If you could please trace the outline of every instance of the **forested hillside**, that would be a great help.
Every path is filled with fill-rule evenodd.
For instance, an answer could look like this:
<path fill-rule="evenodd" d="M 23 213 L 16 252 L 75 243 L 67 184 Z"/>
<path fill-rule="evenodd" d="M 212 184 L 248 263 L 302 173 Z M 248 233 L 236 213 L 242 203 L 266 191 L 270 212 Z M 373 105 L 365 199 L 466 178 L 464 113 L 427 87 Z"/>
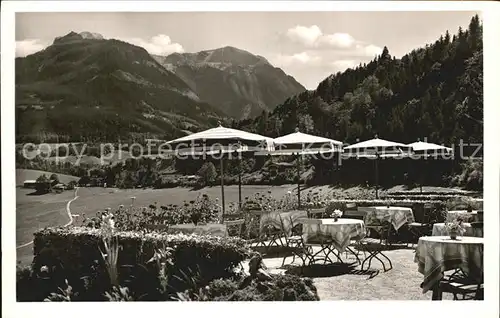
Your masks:
<path fill-rule="evenodd" d="M 412 142 L 426 137 L 430 142 L 456 144 L 461 139 L 472 142 L 483 142 L 483 61 L 482 24 L 476 14 L 465 31 L 461 27 L 455 35 L 451 35 L 448 31 L 433 43 L 414 50 L 399 59 L 391 56 L 389 48 L 385 47 L 382 54 L 369 63 L 330 76 L 320 83 L 316 90 L 305 92 L 288 99 L 271 113 L 265 112 L 255 120 L 244 121 L 234 125 L 273 137 L 290 133 L 298 126 L 302 131 L 351 143 L 359 140 L 370 139 L 377 133 L 381 138 L 403 142 Z"/>

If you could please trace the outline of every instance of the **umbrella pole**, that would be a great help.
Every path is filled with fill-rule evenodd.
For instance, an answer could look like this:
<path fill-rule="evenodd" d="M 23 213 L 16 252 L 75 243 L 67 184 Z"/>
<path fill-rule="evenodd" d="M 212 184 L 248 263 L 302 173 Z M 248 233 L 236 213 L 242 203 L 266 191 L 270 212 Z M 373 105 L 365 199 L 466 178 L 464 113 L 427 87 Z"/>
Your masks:
<path fill-rule="evenodd" d="M 239 169 L 238 170 L 238 187 L 239 205 L 240 210 L 242 205 L 241 190 L 241 158 L 238 158 Z"/>
<path fill-rule="evenodd" d="M 221 191 L 222 209 L 222 222 L 224 221 L 225 207 L 224 187 L 224 181 L 223 160 L 222 153 L 221 151 L 220 165 L 220 169 L 221 187 Z"/>
<path fill-rule="evenodd" d="M 378 153 L 375 160 L 375 183 L 376 199 L 378 199 L 379 198 L 378 193 L 378 183 L 379 179 L 378 162 Z"/>
<path fill-rule="evenodd" d="M 300 157 L 298 154 L 297 161 L 297 184 L 298 202 L 298 207 L 300 210 L 301 203 L 300 186 Z"/>
<path fill-rule="evenodd" d="M 420 172 L 421 177 L 420 184 L 420 193 L 423 193 L 423 187 L 424 177 L 425 169 L 422 169 L 421 174 Z M 426 166 L 424 165 L 423 165 L 424 167 Z M 425 161 L 424 162 L 425 164 Z"/>

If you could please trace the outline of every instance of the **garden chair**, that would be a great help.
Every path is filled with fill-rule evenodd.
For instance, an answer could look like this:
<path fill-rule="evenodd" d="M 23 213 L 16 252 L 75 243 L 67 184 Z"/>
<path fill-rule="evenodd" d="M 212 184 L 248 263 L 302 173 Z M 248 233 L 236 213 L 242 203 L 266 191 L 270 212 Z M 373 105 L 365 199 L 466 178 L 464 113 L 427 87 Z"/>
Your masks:
<path fill-rule="evenodd" d="M 331 254 L 335 255 L 342 264 L 343 262 L 339 254 L 335 250 L 332 244 L 332 238 L 322 237 L 314 240 L 314 242 L 308 241 L 310 242 L 303 242 L 304 246 L 304 250 L 306 253 L 306 257 L 309 261 L 309 264 L 314 264 L 318 260 L 323 260 L 325 265 L 328 261 L 333 264 L 334 262 L 330 259 L 329 255 Z M 320 249 L 318 252 L 314 253 L 313 247 L 319 247 Z M 315 220 L 313 222 L 321 223 L 321 220 Z M 324 256 L 319 256 L 322 252 Z"/>
<path fill-rule="evenodd" d="M 364 266 L 367 260 L 368 264 L 367 270 L 371 267 L 371 263 L 373 258 L 377 259 L 381 263 L 385 272 L 393 268 L 391 260 L 382 252 L 388 244 L 388 240 L 390 231 L 393 225 L 388 222 L 381 222 L 377 220 L 368 220 L 365 216 L 365 227 L 367 230 L 367 235 L 362 239 L 354 243 L 357 249 L 363 251 L 364 254 L 368 253 L 369 255 L 363 261 L 361 265 L 361 270 L 364 270 Z M 389 264 L 388 270 L 383 260 L 379 256 L 383 257 L 387 260 Z M 379 237 L 378 239 L 370 237 L 370 236 L 374 231 Z"/>
<path fill-rule="evenodd" d="M 480 268 L 474 273 L 470 275 L 465 275 L 461 269 L 456 270 L 452 275 L 446 276 L 439 282 L 439 290 L 437 299 L 442 300 L 442 293 L 449 293 L 453 294 L 453 300 L 484 300 L 484 277 L 483 266 L 482 262 Z M 462 299 L 458 299 L 460 295 Z"/>
<path fill-rule="evenodd" d="M 348 203 L 346 206 L 346 208 L 343 214 L 343 217 L 347 218 L 358 219 L 363 220 L 367 212 L 363 208 L 357 207 L 355 203 Z"/>
<path fill-rule="evenodd" d="M 305 259 L 310 252 L 312 252 L 308 248 L 304 243 L 302 235 L 302 224 L 298 223 L 294 224 L 291 216 L 289 216 L 291 225 L 291 230 L 289 234 L 284 230 L 286 246 L 286 250 L 292 252 L 292 262 L 289 264 L 293 264 L 297 255 L 302 261 L 302 266 L 306 265 L 305 264 Z M 287 257 L 286 253 L 282 261 L 282 268 L 284 265 Z M 297 251 L 305 252 L 303 253 L 297 253 Z M 282 223 L 283 229 L 284 229 L 283 221 Z"/>
<path fill-rule="evenodd" d="M 225 220 L 224 223 L 226 225 L 229 237 L 230 236 L 232 236 L 241 237 L 242 233 L 243 226 L 245 222 L 245 220 L 243 219 L 240 219 L 236 220 L 229 220 L 231 221 Z M 232 235 L 230 234 L 234 233 L 234 235 Z M 233 229 L 235 229 L 234 232 L 233 231 Z"/>
<path fill-rule="evenodd" d="M 471 225 L 472 229 L 473 227 L 474 236 L 479 237 L 484 237 L 484 223 L 482 222 L 472 222 Z"/>
<path fill-rule="evenodd" d="M 283 233 L 282 226 L 279 228 L 273 225 L 264 225 L 262 228 L 259 223 L 259 233 L 258 238 L 253 241 L 255 247 L 264 247 L 266 253 L 270 247 L 275 246 L 283 246 L 283 240 L 282 242 Z"/>
<path fill-rule="evenodd" d="M 431 216 L 433 205 L 429 203 L 424 203 L 422 210 L 416 209 L 414 211 L 415 222 L 409 223 L 408 228 L 410 232 L 414 237 L 413 238 L 417 238 L 417 241 L 422 236 L 428 235 L 432 230 Z M 411 244 L 413 245 L 415 244 L 412 240 Z M 410 242 L 406 245 L 409 246 Z"/>
<path fill-rule="evenodd" d="M 326 208 L 318 208 L 316 209 L 311 209 L 307 210 L 308 218 L 321 218 L 325 217 Z"/>

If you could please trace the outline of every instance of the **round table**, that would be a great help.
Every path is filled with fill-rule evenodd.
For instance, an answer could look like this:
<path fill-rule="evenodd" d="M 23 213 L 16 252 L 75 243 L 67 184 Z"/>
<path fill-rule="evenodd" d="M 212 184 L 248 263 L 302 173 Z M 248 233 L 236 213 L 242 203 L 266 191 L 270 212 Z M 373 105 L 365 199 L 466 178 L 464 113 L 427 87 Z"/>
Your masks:
<path fill-rule="evenodd" d="M 412 209 L 405 207 L 397 207 L 389 206 L 391 207 L 381 206 L 369 208 L 365 218 L 367 225 L 376 221 L 386 221 L 391 223 L 396 231 L 400 228 L 406 223 L 411 223 L 415 221 Z"/>
<path fill-rule="evenodd" d="M 452 240 L 449 236 L 429 236 L 419 238 L 414 260 L 418 265 L 418 271 L 424 275 L 424 280 L 421 286 L 424 293 L 433 288 L 443 277 L 443 272 L 454 269 L 461 268 L 464 273 L 476 272 L 482 270 L 483 250 L 484 239 L 479 237 L 474 237 L 466 236 L 460 237 L 456 240 Z"/>
<path fill-rule="evenodd" d="M 448 231 L 446 228 L 446 224 L 444 223 L 435 223 L 433 226 L 432 232 L 432 236 L 448 236 Z M 481 237 L 481 234 L 472 227 L 470 223 L 462 223 L 463 227 L 464 227 L 465 231 L 462 236 L 470 236 Z"/>
<path fill-rule="evenodd" d="M 351 240 L 358 240 L 362 238 L 367 234 L 363 220 L 340 218 L 336 221 L 333 219 L 302 219 L 297 220 L 303 224 L 303 238 L 306 243 L 311 243 L 328 241 L 340 252 L 345 251 L 346 247 L 350 244 Z"/>

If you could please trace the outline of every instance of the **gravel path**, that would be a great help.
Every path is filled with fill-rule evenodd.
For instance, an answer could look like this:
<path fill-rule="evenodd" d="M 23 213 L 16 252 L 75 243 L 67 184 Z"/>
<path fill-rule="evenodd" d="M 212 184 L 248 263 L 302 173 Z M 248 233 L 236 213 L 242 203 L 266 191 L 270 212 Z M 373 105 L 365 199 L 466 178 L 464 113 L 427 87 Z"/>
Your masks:
<path fill-rule="evenodd" d="M 314 284 L 318 290 L 318 294 L 321 300 L 431 300 L 432 293 L 430 292 L 423 294 L 420 285 L 424 276 L 417 271 L 417 265 L 414 261 L 414 249 L 398 249 L 384 252 L 391 260 L 394 268 L 384 273 L 381 264 L 375 261 L 372 264 L 372 269 L 369 273 L 360 271 L 360 265 L 353 270 L 348 271 L 346 267 L 338 266 L 319 265 L 307 271 L 304 275 L 313 278 Z M 288 270 L 281 268 L 282 257 L 277 258 L 265 258 L 264 262 L 270 272 L 276 274 L 285 272 Z M 448 294 L 443 294 L 443 299 L 448 300 L 452 300 L 452 295 Z M 295 267 L 287 272 L 299 273 Z M 290 263 L 292 259 L 288 258 L 285 264 Z M 351 256 L 350 261 L 354 261 L 354 257 Z M 301 260 L 296 260 L 297 265 Z"/>

